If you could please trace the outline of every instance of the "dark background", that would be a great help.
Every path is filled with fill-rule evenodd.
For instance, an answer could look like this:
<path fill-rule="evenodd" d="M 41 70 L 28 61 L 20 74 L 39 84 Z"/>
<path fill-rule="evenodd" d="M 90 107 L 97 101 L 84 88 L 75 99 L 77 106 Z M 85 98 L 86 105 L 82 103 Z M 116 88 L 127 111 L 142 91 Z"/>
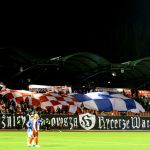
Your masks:
<path fill-rule="evenodd" d="M 7 75 L 12 76 L 14 75 L 13 68 L 15 66 L 26 65 L 30 65 L 34 59 L 48 59 L 59 56 L 64 56 L 78 52 L 90 52 L 95 53 L 105 58 L 112 63 L 122 63 L 130 60 L 134 60 L 150 56 L 150 21 L 149 17 L 150 13 L 150 0 L 125 0 L 123 1 L 101 1 L 98 3 L 76 3 L 72 4 L 68 3 L 63 5 L 47 5 L 45 4 L 39 7 L 28 6 L 28 8 L 24 11 L 18 11 L 16 16 L 17 20 L 13 20 L 14 16 L 10 17 L 11 19 L 5 28 L 1 28 L 4 32 L 4 36 L 1 36 L 0 44 L 1 74 L 1 79 L 6 81 Z"/>
<path fill-rule="evenodd" d="M 80 51 L 88 51 L 92 52 L 97 53 L 104 57 L 112 62 L 122 62 L 136 59 L 144 57 L 150 56 L 150 21 L 149 17 L 150 13 L 150 8 L 149 10 L 150 2 L 147 0 L 142 1 L 140 0 L 134 0 L 112 1 L 102 1 L 98 3 L 78 3 L 63 5 L 53 5 L 48 9 L 45 5 L 45 8 L 41 6 L 41 9 L 30 7 L 23 13 L 19 16 L 18 14 L 17 23 L 14 25 L 11 21 L 6 29 L 6 33 L 4 37 L 0 40 L 0 48 L 9 47 L 9 49 L 18 49 L 20 48 L 38 57 L 51 57 L 59 55 L 65 55 L 73 53 Z"/>

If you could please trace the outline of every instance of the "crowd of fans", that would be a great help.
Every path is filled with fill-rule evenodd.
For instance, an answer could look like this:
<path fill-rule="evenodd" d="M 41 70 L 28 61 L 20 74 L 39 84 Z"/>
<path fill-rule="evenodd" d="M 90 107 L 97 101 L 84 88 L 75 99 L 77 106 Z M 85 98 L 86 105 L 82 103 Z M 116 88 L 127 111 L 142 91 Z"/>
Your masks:
<path fill-rule="evenodd" d="M 5 96 L 0 95 L 0 113 L 3 114 L 7 114 L 5 113 L 12 114 L 28 114 L 31 110 L 32 112 L 32 109 L 27 102 L 22 101 L 22 102 L 19 103 L 21 104 L 16 104 L 14 100 L 10 100 L 12 101 L 8 100 Z"/>
<path fill-rule="evenodd" d="M 20 102 L 20 104 L 16 104 L 14 100 L 9 100 L 4 96 L 0 95 L 0 114 L 10 114 L 14 115 L 12 114 L 24 115 L 31 114 L 33 112 L 38 112 L 40 114 L 49 114 L 53 115 L 51 114 L 60 115 L 71 115 L 73 114 L 69 112 L 69 106 L 64 106 L 61 110 L 59 106 L 55 109 L 53 107 L 49 107 L 49 108 L 45 110 L 44 108 L 44 110 L 40 107 L 34 107 L 28 104 L 30 103 L 23 101 Z M 77 114 L 77 115 L 82 113 L 86 113 L 87 112 L 95 114 L 99 114 L 99 112 L 94 110 L 87 109 L 81 106 L 81 108 L 78 108 L 75 114 Z"/>
<path fill-rule="evenodd" d="M 6 96 L 4 96 L 0 95 L 0 114 L 18 114 L 25 115 L 30 114 L 35 111 L 39 113 L 40 114 L 44 114 L 67 115 L 74 115 L 67 110 L 69 110 L 69 106 L 66 106 L 62 108 L 64 109 L 60 109 L 58 105 L 58 107 L 59 108 L 55 109 L 52 107 L 50 107 L 46 110 L 41 109 L 41 107 L 34 107 L 28 104 L 30 103 L 23 101 L 21 101 L 19 105 L 17 102 L 16 104 L 14 100 L 8 100 Z M 125 113 L 121 112 L 122 113 L 114 111 L 112 112 L 100 112 L 95 110 L 91 110 L 86 108 L 85 109 L 83 105 L 81 108 L 78 108 L 75 114 L 78 115 L 82 113 L 91 113 L 97 115 L 107 115 L 111 116 L 118 115 L 127 115 L 131 113 L 123 112 Z M 137 98 L 138 97 L 134 98 L 138 102 L 142 105 L 146 112 L 150 112 L 150 97 L 143 97 Z M 73 91 L 76 92 L 83 93 L 86 91 L 81 91 L 82 90 L 78 91 Z M 62 94 L 64 92 L 61 92 L 58 94 Z M 147 115 L 150 115 L 150 113 L 147 113 Z"/>

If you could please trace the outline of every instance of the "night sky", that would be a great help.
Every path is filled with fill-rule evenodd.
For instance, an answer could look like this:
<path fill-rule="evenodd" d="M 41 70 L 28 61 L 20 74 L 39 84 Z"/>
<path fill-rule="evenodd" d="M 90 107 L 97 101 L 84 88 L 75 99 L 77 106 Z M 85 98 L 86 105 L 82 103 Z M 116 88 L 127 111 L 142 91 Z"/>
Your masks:
<path fill-rule="evenodd" d="M 97 53 L 107 59 L 113 63 L 118 63 L 150 56 L 150 10 L 149 8 L 150 4 L 149 0 L 124 0 L 118 1 L 111 1 L 99 2 L 99 4 L 86 4 L 82 5 L 74 4 L 75 5 L 69 4 L 65 7 L 58 7 L 52 11 L 46 9 L 31 15 L 29 21 L 27 18 L 20 23 L 20 27 L 23 23 L 23 27 L 19 28 L 21 35 L 5 39 L 0 43 L 2 48 L 4 44 L 5 45 L 11 48 L 19 50 L 21 49 L 39 58 L 45 58 L 57 56 L 63 56 L 77 52 L 82 51 L 87 51 Z"/>

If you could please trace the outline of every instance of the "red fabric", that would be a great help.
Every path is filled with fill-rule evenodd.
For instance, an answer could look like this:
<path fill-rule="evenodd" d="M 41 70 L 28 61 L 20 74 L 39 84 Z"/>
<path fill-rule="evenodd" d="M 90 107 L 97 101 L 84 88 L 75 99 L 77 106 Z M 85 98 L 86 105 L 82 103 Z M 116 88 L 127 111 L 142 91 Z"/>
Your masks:
<path fill-rule="evenodd" d="M 23 98 L 23 97 L 17 97 L 15 98 L 17 103 L 21 103 L 19 102 L 24 101 Z"/>
<path fill-rule="evenodd" d="M 54 97 L 59 101 L 64 101 L 64 98 L 62 97 Z"/>
<path fill-rule="evenodd" d="M 32 98 L 32 105 L 34 106 L 38 106 L 36 107 L 40 106 L 40 101 L 36 99 Z"/>
<path fill-rule="evenodd" d="M 10 93 L 6 93 L 8 92 L 6 91 L 3 91 L 5 96 L 10 100 L 15 99 L 13 100 L 17 103 L 15 104 L 20 104 L 21 101 L 24 101 L 29 103 L 30 107 L 41 107 L 43 102 L 50 102 L 50 106 L 46 106 L 43 108 L 41 109 L 47 109 L 51 108 L 51 112 L 55 111 L 54 110 L 54 106 L 55 107 L 58 105 L 60 105 L 60 109 L 61 107 L 63 111 L 67 106 L 68 109 L 69 105 L 75 105 L 74 102 L 78 102 L 79 101 L 75 98 L 71 96 L 57 94 L 55 93 L 42 94 L 37 98 L 31 98 L 34 97 L 33 91 L 31 94 L 31 96 L 28 90 L 26 95 L 25 91 L 23 91 L 23 92 L 15 90 L 10 90 L 12 91 L 8 91 Z M 47 96 L 51 96 L 52 97 L 47 97 Z M 29 96 L 24 96 L 27 95 L 28 95 Z M 37 94 L 36 92 L 35 94 Z"/>
<path fill-rule="evenodd" d="M 27 96 L 25 99 L 25 102 L 29 103 L 29 98 Z"/>
<path fill-rule="evenodd" d="M 53 106 L 59 105 L 61 104 L 57 101 L 53 100 L 51 102 Z"/>
<path fill-rule="evenodd" d="M 44 102 L 48 101 L 48 98 L 45 96 L 41 96 L 40 98 L 40 102 Z"/>
<path fill-rule="evenodd" d="M 66 102 L 70 105 L 74 105 L 74 102 Z"/>
<path fill-rule="evenodd" d="M 5 95 L 7 99 L 13 99 L 14 97 L 12 93 L 8 93 Z"/>

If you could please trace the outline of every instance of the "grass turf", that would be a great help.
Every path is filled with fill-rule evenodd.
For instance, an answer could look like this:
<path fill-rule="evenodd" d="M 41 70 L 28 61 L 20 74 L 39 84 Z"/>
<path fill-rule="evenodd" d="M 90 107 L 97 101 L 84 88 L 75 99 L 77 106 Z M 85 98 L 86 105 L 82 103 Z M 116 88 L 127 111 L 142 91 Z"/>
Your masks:
<path fill-rule="evenodd" d="M 40 132 L 39 137 L 39 143 L 40 147 L 39 148 L 33 147 L 27 147 L 26 145 L 26 141 L 27 137 L 26 132 L 22 132 L 18 131 L 14 132 L 6 132 L 2 131 L 1 133 L 0 131 L 0 150 L 26 150 L 30 149 L 51 150 L 150 150 L 150 132 Z"/>

